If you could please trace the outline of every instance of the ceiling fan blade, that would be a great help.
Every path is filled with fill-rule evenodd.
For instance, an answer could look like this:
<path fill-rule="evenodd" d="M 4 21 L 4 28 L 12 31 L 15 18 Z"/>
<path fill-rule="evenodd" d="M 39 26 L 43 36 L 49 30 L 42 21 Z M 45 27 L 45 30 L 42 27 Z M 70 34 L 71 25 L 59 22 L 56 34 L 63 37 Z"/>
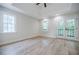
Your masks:
<path fill-rule="evenodd" d="M 47 7 L 46 3 L 44 3 L 44 7 Z"/>
<path fill-rule="evenodd" d="M 39 5 L 41 3 L 36 3 L 36 5 Z"/>

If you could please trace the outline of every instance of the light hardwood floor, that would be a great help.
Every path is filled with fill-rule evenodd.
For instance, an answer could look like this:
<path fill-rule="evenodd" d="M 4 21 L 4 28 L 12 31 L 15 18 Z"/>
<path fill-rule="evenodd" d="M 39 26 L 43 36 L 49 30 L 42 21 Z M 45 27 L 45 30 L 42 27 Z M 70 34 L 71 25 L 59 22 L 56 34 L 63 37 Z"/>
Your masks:
<path fill-rule="evenodd" d="M 79 53 L 79 42 L 65 40 L 63 39 L 58 39 L 44 38 L 32 38 L 34 39 L 30 39 L 20 42 L 5 46 L 0 47 L 0 52 L 1 56 L 2 54 L 5 55 L 78 55 Z"/>

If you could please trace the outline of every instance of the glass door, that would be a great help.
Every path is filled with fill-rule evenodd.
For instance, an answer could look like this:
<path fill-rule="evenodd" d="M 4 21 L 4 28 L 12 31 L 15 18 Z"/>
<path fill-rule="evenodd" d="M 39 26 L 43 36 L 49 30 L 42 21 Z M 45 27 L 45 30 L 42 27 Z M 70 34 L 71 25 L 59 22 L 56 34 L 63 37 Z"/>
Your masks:
<path fill-rule="evenodd" d="M 66 25 L 65 30 L 66 34 L 65 34 L 67 39 L 71 39 L 74 40 L 75 38 L 76 28 L 76 24 L 75 19 L 71 19 L 66 21 Z"/>
<path fill-rule="evenodd" d="M 62 20 L 58 22 L 57 32 L 57 36 L 60 38 L 64 38 L 65 34 L 64 36 L 65 32 L 65 27 L 64 20 Z"/>
<path fill-rule="evenodd" d="M 75 19 L 71 19 L 69 20 L 70 19 L 63 21 L 65 20 L 63 20 L 59 22 L 58 21 L 57 32 L 57 37 L 59 38 L 63 38 L 68 39 L 75 40 L 76 35 L 75 37 L 76 29 L 76 23 Z"/>

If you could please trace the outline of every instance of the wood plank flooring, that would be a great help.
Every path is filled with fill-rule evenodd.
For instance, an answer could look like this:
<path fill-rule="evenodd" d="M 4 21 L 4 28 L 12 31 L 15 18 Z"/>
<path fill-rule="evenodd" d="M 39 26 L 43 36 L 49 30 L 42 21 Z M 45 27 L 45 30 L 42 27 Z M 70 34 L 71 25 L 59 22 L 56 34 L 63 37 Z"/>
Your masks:
<path fill-rule="evenodd" d="M 29 39 L 24 41 L 9 45 L 1 47 L 0 48 L 0 54 L 3 55 L 78 55 L 79 53 L 79 42 L 65 40 L 63 39 L 58 39 L 44 38 L 32 38 L 34 39 Z"/>

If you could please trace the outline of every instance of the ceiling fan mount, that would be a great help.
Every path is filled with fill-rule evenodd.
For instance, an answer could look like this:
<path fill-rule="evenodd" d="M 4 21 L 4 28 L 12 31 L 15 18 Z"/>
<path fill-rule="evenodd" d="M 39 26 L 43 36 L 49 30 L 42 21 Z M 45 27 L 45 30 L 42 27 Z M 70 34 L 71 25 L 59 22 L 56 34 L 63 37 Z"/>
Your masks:
<path fill-rule="evenodd" d="M 45 3 L 43 3 L 45 8 L 47 7 L 47 4 Z M 40 3 L 36 3 L 36 5 L 42 4 Z"/>

